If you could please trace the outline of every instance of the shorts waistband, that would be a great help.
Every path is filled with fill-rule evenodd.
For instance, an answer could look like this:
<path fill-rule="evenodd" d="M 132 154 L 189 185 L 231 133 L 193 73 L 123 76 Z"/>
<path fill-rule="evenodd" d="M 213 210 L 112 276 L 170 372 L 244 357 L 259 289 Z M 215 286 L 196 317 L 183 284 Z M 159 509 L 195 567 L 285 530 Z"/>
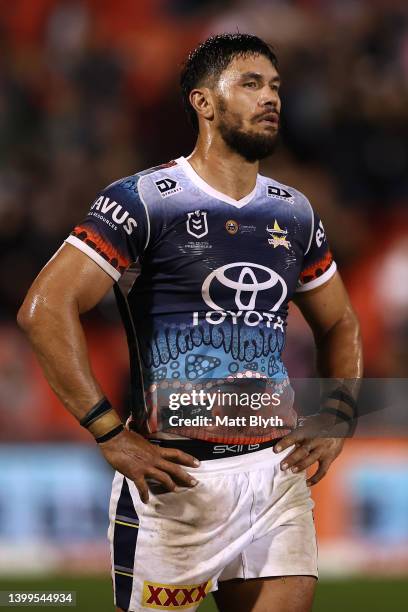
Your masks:
<path fill-rule="evenodd" d="M 197 439 L 189 439 L 183 440 L 173 439 L 169 440 L 165 439 L 149 439 L 149 442 L 156 444 L 164 448 L 174 448 L 190 454 L 201 461 L 208 460 L 219 459 L 244 455 L 270 448 L 276 445 L 282 438 L 280 437 L 265 442 L 254 444 L 228 444 L 214 443 Z"/>

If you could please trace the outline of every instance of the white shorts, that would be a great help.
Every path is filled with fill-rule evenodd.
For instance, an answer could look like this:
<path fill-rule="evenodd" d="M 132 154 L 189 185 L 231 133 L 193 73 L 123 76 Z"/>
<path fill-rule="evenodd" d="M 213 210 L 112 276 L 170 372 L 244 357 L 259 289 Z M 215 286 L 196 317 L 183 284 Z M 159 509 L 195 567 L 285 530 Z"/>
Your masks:
<path fill-rule="evenodd" d="M 110 523 L 108 534 L 111 547 L 112 573 L 116 605 L 125 610 L 196 610 L 208 592 L 217 590 L 218 582 L 238 578 L 247 579 L 261 577 L 293 575 L 306 575 L 317 576 L 317 553 L 315 531 L 312 513 L 313 503 L 304 473 L 297 474 L 281 471 L 279 464 L 290 450 L 275 454 L 271 447 L 250 454 L 203 461 L 199 468 L 187 470 L 200 481 L 193 489 L 183 488 L 179 493 L 161 492 L 161 486 L 151 495 L 147 505 L 141 503 L 135 484 L 118 473 L 114 477 L 110 507 Z"/>

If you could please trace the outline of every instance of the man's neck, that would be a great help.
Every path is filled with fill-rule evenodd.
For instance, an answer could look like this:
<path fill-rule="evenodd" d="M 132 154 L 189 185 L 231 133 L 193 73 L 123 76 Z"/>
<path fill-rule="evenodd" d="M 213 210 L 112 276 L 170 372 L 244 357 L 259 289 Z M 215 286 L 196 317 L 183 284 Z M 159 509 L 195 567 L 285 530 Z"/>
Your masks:
<path fill-rule="evenodd" d="M 259 162 L 248 162 L 238 154 L 232 151 L 222 142 L 214 142 L 206 143 L 199 137 L 196 145 L 191 155 L 187 158 L 192 167 L 201 178 L 212 187 L 218 191 L 236 200 L 240 200 L 249 194 L 255 188 L 259 164 Z"/>

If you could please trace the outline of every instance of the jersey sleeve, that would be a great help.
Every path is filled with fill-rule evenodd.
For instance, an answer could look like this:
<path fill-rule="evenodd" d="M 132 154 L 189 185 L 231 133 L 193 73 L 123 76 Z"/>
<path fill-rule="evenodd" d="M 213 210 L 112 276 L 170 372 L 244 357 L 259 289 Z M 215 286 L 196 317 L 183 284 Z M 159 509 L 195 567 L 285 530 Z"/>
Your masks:
<path fill-rule="evenodd" d="M 312 225 L 309 237 L 309 242 L 304 256 L 303 263 L 297 285 L 296 292 L 305 292 L 318 287 L 326 282 L 335 274 L 337 267 L 332 255 L 327 239 L 323 224 L 316 212 L 312 210 Z"/>
<path fill-rule="evenodd" d="M 85 219 L 75 227 L 65 242 L 69 243 L 80 250 L 92 259 L 117 282 L 127 268 L 136 261 L 146 248 L 149 238 L 149 221 L 147 209 L 141 199 L 138 190 L 138 183 L 140 177 L 135 176 L 122 179 L 110 185 L 98 194 Z"/>

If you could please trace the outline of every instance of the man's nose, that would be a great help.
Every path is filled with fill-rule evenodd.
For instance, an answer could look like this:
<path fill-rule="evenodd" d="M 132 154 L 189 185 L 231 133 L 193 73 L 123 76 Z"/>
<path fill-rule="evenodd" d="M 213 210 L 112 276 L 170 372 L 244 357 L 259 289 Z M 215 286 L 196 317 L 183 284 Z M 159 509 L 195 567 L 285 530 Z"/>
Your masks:
<path fill-rule="evenodd" d="M 280 100 L 279 95 L 277 91 L 273 90 L 269 87 L 265 87 L 262 91 L 258 100 L 258 104 L 263 107 L 266 106 L 270 106 L 276 109 L 280 109 Z"/>

